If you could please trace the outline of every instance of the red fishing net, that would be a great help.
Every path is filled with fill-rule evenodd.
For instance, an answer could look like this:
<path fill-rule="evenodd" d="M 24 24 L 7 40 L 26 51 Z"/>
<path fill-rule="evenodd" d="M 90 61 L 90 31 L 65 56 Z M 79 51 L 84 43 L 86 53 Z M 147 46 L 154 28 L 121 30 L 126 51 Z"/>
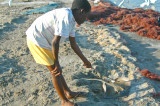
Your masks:
<path fill-rule="evenodd" d="M 143 75 L 141 76 L 143 76 L 148 78 L 154 80 L 160 81 L 160 76 L 158 76 L 158 74 L 151 73 L 148 69 L 144 69 L 139 72 Z"/>
<path fill-rule="evenodd" d="M 120 25 L 120 29 L 124 31 L 127 31 L 136 32 L 138 35 L 147 37 L 155 39 L 160 40 L 160 25 L 158 22 L 158 17 L 160 17 L 160 13 L 157 12 L 149 9 L 147 10 L 141 9 L 143 8 L 130 9 L 122 8 L 115 6 L 112 5 L 112 4 L 102 1 L 96 6 L 95 6 L 92 4 L 91 14 L 89 15 L 88 20 L 90 21 L 95 25 L 103 24 L 105 25 L 107 24 Z"/>

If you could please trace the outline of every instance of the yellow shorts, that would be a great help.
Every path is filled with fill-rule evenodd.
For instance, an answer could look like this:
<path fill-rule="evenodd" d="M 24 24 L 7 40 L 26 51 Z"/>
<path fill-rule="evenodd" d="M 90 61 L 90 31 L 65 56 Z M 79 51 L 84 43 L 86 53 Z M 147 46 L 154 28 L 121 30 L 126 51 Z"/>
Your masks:
<path fill-rule="evenodd" d="M 36 62 L 37 63 L 49 66 L 54 64 L 54 61 L 52 51 L 47 49 L 42 48 L 36 45 L 30 40 L 27 38 L 27 44 L 30 51 L 33 57 Z"/>

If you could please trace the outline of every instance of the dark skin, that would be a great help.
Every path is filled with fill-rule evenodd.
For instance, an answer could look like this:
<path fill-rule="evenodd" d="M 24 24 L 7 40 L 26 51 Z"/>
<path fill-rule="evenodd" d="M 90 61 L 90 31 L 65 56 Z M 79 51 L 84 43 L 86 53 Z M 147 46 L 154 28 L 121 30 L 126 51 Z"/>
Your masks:
<path fill-rule="evenodd" d="M 84 24 L 84 22 L 90 13 L 90 12 L 91 11 L 87 12 L 83 9 L 78 9 L 80 10 L 72 10 L 72 12 L 76 22 L 77 22 L 78 25 L 81 25 L 83 22 Z"/>
<path fill-rule="evenodd" d="M 62 101 L 62 106 L 73 106 L 76 105 L 68 100 L 68 99 L 72 98 L 76 96 L 78 92 L 72 92 L 67 85 L 64 78 L 62 74 L 62 70 L 59 63 L 58 56 L 59 48 L 59 44 L 61 37 L 62 36 L 56 35 L 55 35 L 54 39 L 52 41 L 52 50 L 54 61 L 55 64 L 50 66 L 46 66 L 49 70 L 51 73 L 52 77 L 52 81 L 55 88 Z M 76 42 L 75 37 L 69 37 L 70 43 L 71 46 L 74 51 L 80 58 L 83 62 L 86 68 L 92 68 L 91 64 L 87 59 L 82 53 L 79 47 Z M 85 21 L 87 17 L 90 12 L 91 11 L 87 12 L 86 12 L 82 9 L 78 9 L 80 10 L 72 10 L 73 15 L 77 24 L 81 25 Z"/>

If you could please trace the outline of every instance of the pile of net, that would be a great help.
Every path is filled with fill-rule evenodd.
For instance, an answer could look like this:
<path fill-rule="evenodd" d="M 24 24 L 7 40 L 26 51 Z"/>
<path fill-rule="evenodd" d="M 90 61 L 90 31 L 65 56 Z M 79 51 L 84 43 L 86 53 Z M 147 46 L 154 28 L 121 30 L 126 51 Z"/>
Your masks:
<path fill-rule="evenodd" d="M 130 9 L 122 8 L 115 6 L 112 5 L 112 4 L 103 1 L 99 2 L 97 6 L 95 6 L 91 3 L 92 6 L 91 13 L 87 19 L 95 25 L 104 24 L 104 25 L 108 24 L 119 25 L 121 30 L 125 31 L 136 32 L 138 35 L 148 37 L 154 39 L 160 40 L 160 23 L 159 21 L 160 13 L 159 13 L 155 11 L 150 9 L 146 10 L 142 9 L 143 8 Z"/>

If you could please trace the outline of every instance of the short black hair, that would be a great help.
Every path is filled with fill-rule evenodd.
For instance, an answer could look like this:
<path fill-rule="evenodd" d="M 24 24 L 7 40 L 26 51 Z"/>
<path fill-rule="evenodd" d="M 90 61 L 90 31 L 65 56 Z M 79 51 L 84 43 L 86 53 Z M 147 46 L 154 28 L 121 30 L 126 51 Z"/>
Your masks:
<path fill-rule="evenodd" d="M 71 10 L 72 8 L 72 10 L 77 9 L 83 9 L 87 12 L 89 12 L 91 10 L 91 6 L 89 2 L 87 1 L 89 0 L 74 0 L 72 4 Z"/>

